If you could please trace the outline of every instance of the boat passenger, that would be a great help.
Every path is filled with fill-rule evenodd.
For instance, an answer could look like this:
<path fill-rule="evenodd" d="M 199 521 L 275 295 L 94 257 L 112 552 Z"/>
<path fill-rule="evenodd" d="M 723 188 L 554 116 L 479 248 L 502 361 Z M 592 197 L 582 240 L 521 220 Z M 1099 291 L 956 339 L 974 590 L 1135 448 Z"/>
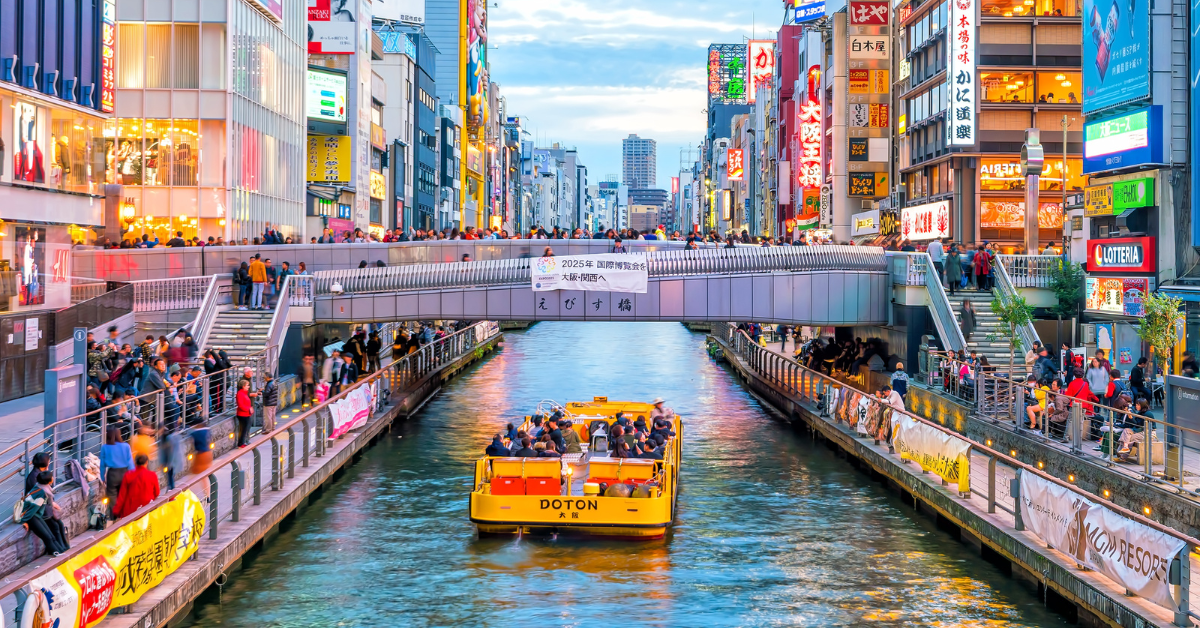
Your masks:
<path fill-rule="evenodd" d="M 572 422 L 568 419 L 564 419 L 560 426 L 563 430 L 563 439 L 565 447 L 564 449 L 566 454 L 578 454 L 582 453 L 579 436 L 576 430 L 572 429 Z"/>
<path fill-rule="evenodd" d="M 539 442 L 534 445 L 537 457 L 558 458 L 562 455 L 552 449 L 553 443 Z"/>
<path fill-rule="evenodd" d="M 647 424 L 644 418 L 639 416 L 639 418 L 634 422 L 634 426 L 635 430 L 639 433 L 648 433 L 649 431 Z"/>
<path fill-rule="evenodd" d="M 518 438 L 518 431 L 513 423 L 508 423 L 506 426 L 505 438 L 511 441 L 515 442 Z"/>
<path fill-rule="evenodd" d="M 532 446 L 532 440 L 527 436 L 519 441 L 520 445 L 519 448 L 515 443 L 510 456 L 517 457 L 537 457 L 537 453 Z"/>
<path fill-rule="evenodd" d="M 540 437 L 542 432 L 543 418 L 541 415 L 535 415 L 532 420 L 533 428 L 530 435 L 535 438 Z"/>
<path fill-rule="evenodd" d="M 644 443 L 644 449 L 643 453 L 639 455 L 639 458 L 646 459 L 663 460 L 663 455 L 660 448 L 656 446 L 657 444 L 656 439 L 647 439 Z"/>
<path fill-rule="evenodd" d="M 551 417 L 547 423 L 548 424 L 544 435 L 549 437 L 556 446 L 560 453 L 565 451 L 566 447 L 566 444 L 562 433 L 555 418 Z"/>
<path fill-rule="evenodd" d="M 651 410 L 650 415 L 651 420 L 658 418 L 669 418 L 667 414 L 669 410 L 664 407 L 664 399 L 660 397 L 656 397 L 653 401 L 654 408 Z"/>
<path fill-rule="evenodd" d="M 659 434 L 665 437 L 671 437 L 675 435 L 669 420 L 665 418 L 654 419 L 654 428 L 651 432 L 651 434 Z"/>
<path fill-rule="evenodd" d="M 508 456 L 510 452 L 509 448 L 504 445 L 502 435 L 498 433 L 494 437 L 490 445 L 486 448 L 485 453 L 488 456 Z"/>

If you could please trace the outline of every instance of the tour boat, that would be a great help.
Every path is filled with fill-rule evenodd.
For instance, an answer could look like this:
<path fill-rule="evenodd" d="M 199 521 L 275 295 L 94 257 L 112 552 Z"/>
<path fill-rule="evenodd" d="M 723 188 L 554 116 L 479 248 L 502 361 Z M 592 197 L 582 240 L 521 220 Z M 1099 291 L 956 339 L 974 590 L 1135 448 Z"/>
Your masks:
<path fill-rule="evenodd" d="M 562 406 L 544 401 L 538 405 L 538 413 L 547 416 L 556 409 L 573 422 L 570 428 L 579 434 L 584 453 L 565 455 L 561 458 L 485 456 L 476 461 L 473 489 L 470 496 L 470 519 L 481 535 L 554 534 L 642 539 L 662 538 L 673 522 L 678 491 L 678 476 L 681 457 L 682 421 L 678 415 L 669 413 L 675 435 L 662 448 L 663 460 L 609 457 L 607 435 L 619 411 L 632 423 L 641 418 L 650 426 L 651 403 L 610 401 L 605 397 L 595 397 L 591 402 L 570 402 Z M 610 493 L 631 493 L 631 497 L 604 495 L 608 488 L 623 483 Z M 524 431 L 532 425 L 527 416 Z"/>

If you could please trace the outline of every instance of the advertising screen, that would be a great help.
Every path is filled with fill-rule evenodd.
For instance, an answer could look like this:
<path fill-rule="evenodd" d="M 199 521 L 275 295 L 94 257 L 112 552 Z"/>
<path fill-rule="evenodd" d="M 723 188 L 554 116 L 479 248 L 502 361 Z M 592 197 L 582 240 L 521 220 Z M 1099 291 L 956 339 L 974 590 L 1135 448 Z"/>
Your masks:
<path fill-rule="evenodd" d="M 316 120 L 342 123 L 346 122 L 346 101 L 347 75 L 310 68 L 307 73 L 307 97 L 306 101 L 307 117 Z"/>
<path fill-rule="evenodd" d="M 1162 163 L 1162 144 L 1161 140 L 1162 106 L 1152 106 L 1123 115 L 1086 122 L 1084 129 L 1084 173 L 1091 173 L 1124 168 L 1145 164 Z"/>
<path fill-rule="evenodd" d="M 1145 297 L 1152 290 L 1153 280 L 1149 278 L 1111 277 L 1087 277 L 1085 281 L 1085 310 L 1140 317 L 1145 315 Z"/>
<path fill-rule="evenodd" d="M 1082 109 L 1085 115 L 1123 103 L 1150 97 L 1149 3 L 1144 2 L 1123 2 L 1119 0 L 1084 0 L 1083 29 L 1083 90 Z"/>

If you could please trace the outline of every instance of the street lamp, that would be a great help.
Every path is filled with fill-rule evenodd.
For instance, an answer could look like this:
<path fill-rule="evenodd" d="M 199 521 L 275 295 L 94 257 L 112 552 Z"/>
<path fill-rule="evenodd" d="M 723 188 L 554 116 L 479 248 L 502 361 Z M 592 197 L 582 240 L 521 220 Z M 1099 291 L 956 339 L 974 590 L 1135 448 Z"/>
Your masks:
<path fill-rule="evenodd" d="M 126 197 L 123 201 L 120 210 L 120 219 L 125 225 L 127 231 L 129 231 L 135 219 L 136 209 L 135 202 L 132 197 Z"/>

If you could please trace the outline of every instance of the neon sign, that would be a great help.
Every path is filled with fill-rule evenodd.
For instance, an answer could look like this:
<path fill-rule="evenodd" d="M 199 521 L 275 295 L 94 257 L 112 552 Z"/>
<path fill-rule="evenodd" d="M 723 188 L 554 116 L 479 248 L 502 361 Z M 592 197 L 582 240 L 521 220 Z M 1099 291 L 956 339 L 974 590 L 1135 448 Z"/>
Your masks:
<path fill-rule="evenodd" d="M 102 18 L 100 110 L 106 113 L 112 113 L 115 108 L 115 51 L 116 39 L 115 0 L 104 0 Z"/>

